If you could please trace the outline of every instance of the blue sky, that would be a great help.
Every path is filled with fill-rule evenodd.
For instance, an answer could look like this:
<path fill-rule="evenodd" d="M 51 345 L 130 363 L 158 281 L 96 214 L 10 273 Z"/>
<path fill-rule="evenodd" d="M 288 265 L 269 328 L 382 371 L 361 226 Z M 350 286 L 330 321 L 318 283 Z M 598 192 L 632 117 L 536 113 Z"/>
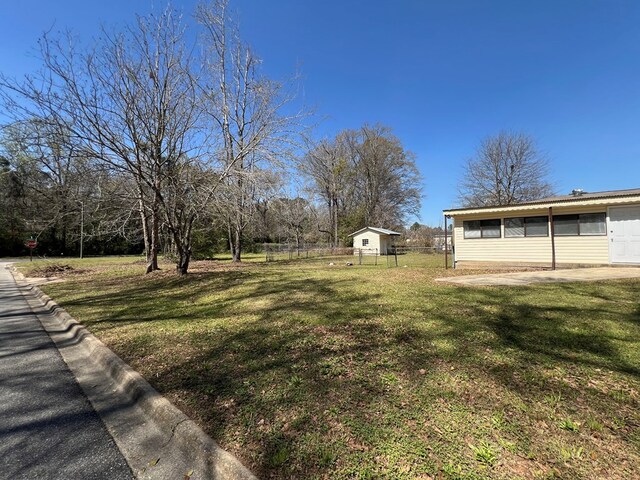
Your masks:
<path fill-rule="evenodd" d="M 232 7 L 240 13 L 242 34 L 264 60 L 264 69 L 272 78 L 286 78 L 299 68 L 303 75 L 301 101 L 316 107 L 317 115 L 325 117 L 318 129 L 317 136 L 331 136 L 341 129 L 379 122 L 392 127 L 407 148 L 413 151 L 425 180 L 421 222 L 434 225 L 441 222 L 441 211 L 456 204 L 456 185 L 462 173 L 462 165 L 484 137 L 504 129 L 531 133 L 551 161 L 553 179 L 560 194 L 579 187 L 589 191 L 640 187 L 640 2 L 634 0 L 494 1 L 382 1 L 232 0 Z M 0 70 L 11 75 L 22 75 L 38 65 L 29 54 L 43 30 L 71 28 L 83 39 L 91 39 L 101 24 L 121 25 L 137 14 L 161 7 L 164 3 L 138 0 L 100 2 L 69 0 L 26 0 L 0 2 Z M 173 2 L 189 15 L 195 1 Z"/>

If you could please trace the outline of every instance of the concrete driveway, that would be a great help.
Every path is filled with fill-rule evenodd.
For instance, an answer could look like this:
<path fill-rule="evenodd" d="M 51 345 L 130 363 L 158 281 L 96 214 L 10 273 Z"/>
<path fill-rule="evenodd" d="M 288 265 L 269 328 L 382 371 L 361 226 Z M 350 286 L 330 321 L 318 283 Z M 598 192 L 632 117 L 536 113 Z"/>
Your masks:
<path fill-rule="evenodd" d="M 594 268 L 562 269 L 558 270 L 487 274 L 479 275 L 469 275 L 454 277 L 439 278 L 435 281 L 462 285 L 481 286 L 507 286 L 528 285 L 538 283 L 580 282 L 635 278 L 640 278 L 640 267 L 600 267 Z"/>

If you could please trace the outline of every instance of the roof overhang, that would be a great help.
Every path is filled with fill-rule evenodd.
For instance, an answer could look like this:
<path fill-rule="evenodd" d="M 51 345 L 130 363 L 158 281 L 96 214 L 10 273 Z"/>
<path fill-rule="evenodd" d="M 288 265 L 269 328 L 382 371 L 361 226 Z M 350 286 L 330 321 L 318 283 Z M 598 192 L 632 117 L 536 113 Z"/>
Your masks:
<path fill-rule="evenodd" d="M 365 227 L 361 229 L 348 235 L 349 236 L 353 236 L 363 232 L 367 230 L 370 230 L 376 233 L 384 235 L 395 236 L 401 236 L 402 234 L 398 232 L 393 231 L 386 229 L 374 227 Z"/>
<path fill-rule="evenodd" d="M 621 195 L 605 197 L 580 198 L 580 197 L 553 201 L 539 202 L 531 202 L 506 206 L 494 206 L 454 209 L 444 210 L 443 214 L 451 217 L 469 215 L 505 213 L 516 213 L 521 211 L 544 210 L 550 207 L 557 208 L 568 207 L 599 206 L 640 203 L 640 194 L 633 195 Z"/>

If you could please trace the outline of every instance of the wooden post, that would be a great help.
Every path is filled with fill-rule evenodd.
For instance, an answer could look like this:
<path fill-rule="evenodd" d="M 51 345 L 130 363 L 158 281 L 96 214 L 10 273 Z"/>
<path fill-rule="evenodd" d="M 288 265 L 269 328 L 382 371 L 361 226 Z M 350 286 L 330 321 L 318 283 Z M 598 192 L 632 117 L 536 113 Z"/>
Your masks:
<path fill-rule="evenodd" d="M 445 269 L 448 269 L 448 251 L 447 247 L 448 241 L 448 228 L 447 221 L 448 217 L 446 214 L 444 217 L 444 242 L 445 262 Z"/>
<path fill-rule="evenodd" d="M 83 251 L 84 231 L 84 203 L 85 202 L 81 201 L 81 220 L 80 241 L 80 249 L 79 253 L 80 255 L 80 259 L 83 259 Z"/>
<path fill-rule="evenodd" d="M 553 216 L 553 212 L 552 207 L 549 207 L 548 214 L 550 225 L 551 244 L 552 254 L 552 270 L 556 270 L 556 259 L 555 242 L 554 225 Z"/>

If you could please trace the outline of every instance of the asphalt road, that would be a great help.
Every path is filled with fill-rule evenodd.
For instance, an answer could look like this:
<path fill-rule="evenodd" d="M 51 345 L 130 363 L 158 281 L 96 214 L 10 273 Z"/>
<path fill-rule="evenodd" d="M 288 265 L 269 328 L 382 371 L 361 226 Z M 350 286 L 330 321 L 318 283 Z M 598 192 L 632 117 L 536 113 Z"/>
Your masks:
<path fill-rule="evenodd" d="M 123 457 L 39 321 L 36 315 L 45 315 L 45 311 L 33 312 L 25 300 L 5 264 L 0 263 L 0 479 L 33 479 L 44 480 L 51 479 L 116 480 L 133 478 L 131 471 Z"/>

